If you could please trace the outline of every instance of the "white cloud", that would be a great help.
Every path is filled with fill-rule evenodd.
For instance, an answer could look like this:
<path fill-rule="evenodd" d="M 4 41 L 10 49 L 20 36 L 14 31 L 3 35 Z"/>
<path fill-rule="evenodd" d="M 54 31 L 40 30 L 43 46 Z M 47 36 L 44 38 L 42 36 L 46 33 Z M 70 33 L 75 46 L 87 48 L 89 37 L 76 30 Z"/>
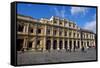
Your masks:
<path fill-rule="evenodd" d="M 87 13 L 87 8 L 83 7 L 71 7 L 71 14 L 74 15 L 81 13 L 85 15 L 86 11 Z"/>
<path fill-rule="evenodd" d="M 54 11 L 57 17 L 58 16 L 64 18 L 65 16 L 65 7 L 63 5 L 62 10 L 58 10 L 57 7 L 54 7 Z"/>
<path fill-rule="evenodd" d="M 58 17 L 60 13 L 59 12 L 57 8 L 55 6 L 54 9 L 55 13 Z"/>
<path fill-rule="evenodd" d="M 96 33 L 96 15 L 93 16 L 94 19 L 91 21 L 86 23 L 83 28 L 89 30 L 94 31 L 92 32 Z"/>

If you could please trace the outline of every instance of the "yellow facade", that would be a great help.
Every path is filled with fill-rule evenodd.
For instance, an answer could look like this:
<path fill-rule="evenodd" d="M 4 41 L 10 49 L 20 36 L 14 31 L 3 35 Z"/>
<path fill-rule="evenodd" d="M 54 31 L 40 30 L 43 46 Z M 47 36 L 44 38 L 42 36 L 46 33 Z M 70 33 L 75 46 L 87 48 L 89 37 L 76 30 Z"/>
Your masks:
<path fill-rule="evenodd" d="M 88 48 L 92 46 L 95 46 L 95 35 L 94 33 L 90 31 L 84 30 L 79 27 L 73 22 L 66 19 L 61 19 L 58 17 L 54 17 L 53 15 L 50 19 L 42 18 L 39 20 L 35 19 L 31 17 L 21 15 L 17 15 L 17 51 L 25 50 L 26 51 L 30 50 L 32 51 L 36 50 L 35 51 L 39 50 L 43 51 L 48 50 L 48 51 L 53 50 L 61 50 L 63 49 L 72 51 L 75 50 L 83 48 L 81 47 Z"/>

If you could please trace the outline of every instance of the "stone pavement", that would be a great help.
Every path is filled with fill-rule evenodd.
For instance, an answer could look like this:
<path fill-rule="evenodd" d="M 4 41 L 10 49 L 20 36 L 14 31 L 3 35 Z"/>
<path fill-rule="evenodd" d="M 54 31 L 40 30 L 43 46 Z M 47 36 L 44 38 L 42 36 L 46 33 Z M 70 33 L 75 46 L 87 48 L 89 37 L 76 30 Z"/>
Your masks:
<path fill-rule="evenodd" d="M 18 65 L 23 64 L 32 64 L 47 63 L 52 63 L 61 62 L 65 62 L 80 61 L 95 60 L 96 60 L 96 50 L 92 48 L 93 49 L 89 49 L 84 52 L 80 51 L 72 52 L 67 52 L 64 50 L 59 50 L 61 51 L 55 50 L 48 52 L 49 51 L 43 52 L 35 52 L 31 51 L 22 53 L 23 52 L 16 52 L 18 53 L 17 56 L 17 61 Z"/>

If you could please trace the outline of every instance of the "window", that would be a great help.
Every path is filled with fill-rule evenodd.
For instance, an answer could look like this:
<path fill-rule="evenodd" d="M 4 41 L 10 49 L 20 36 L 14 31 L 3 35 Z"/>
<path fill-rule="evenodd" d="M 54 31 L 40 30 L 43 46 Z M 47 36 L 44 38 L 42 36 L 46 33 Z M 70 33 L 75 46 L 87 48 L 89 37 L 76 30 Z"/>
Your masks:
<path fill-rule="evenodd" d="M 57 24 L 57 21 L 55 19 L 54 24 Z"/>
<path fill-rule="evenodd" d="M 54 30 L 54 35 L 58 34 L 57 33 L 57 30 Z"/>
<path fill-rule="evenodd" d="M 47 34 L 50 34 L 50 29 L 47 29 Z"/>
<path fill-rule="evenodd" d="M 38 29 L 37 32 L 39 35 L 41 33 L 41 29 Z"/>
<path fill-rule="evenodd" d="M 65 36 L 67 36 L 67 31 L 65 31 Z"/>
<path fill-rule="evenodd" d="M 69 32 L 69 37 L 71 37 L 71 32 Z"/>
<path fill-rule="evenodd" d="M 74 23 L 73 28 L 75 28 L 75 24 Z"/>
<path fill-rule="evenodd" d="M 17 28 L 19 29 L 16 29 L 20 32 L 24 32 L 23 31 L 24 26 L 20 24 L 18 24 Z"/>
<path fill-rule="evenodd" d="M 60 25 L 62 25 L 62 22 L 60 22 Z"/>
<path fill-rule="evenodd" d="M 71 24 L 69 24 L 70 29 L 71 28 Z"/>
<path fill-rule="evenodd" d="M 75 38 L 75 33 L 73 35 Z"/>
<path fill-rule="evenodd" d="M 79 37 L 79 32 L 77 35 L 78 39 Z"/>
<path fill-rule="evenodd" d="M 62 35 L 62 31 L 59 31 L 59 35 Z"/>

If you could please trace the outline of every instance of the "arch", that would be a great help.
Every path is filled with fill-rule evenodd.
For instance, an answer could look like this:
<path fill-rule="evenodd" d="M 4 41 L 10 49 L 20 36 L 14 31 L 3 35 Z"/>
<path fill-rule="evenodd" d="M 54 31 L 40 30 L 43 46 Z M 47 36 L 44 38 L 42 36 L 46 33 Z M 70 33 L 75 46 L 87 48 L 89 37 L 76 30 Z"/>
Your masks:
<path fill-rule="evenodd" d="M 59 42 L 59 49 L 62 49 L 63 43 L 61 39 Z"/>
<path fill-rule="evenodd" d="M 54 40 L 53 43 L 53 49 L 57 49 L 57 40 Z"/>
<path fill-rule="evenodd" d="M 63 48 L 67 49 L 67 43 L 69 42 L 65 41 L 65 47 Z"/>
<path fill-rule="evenodd" d="M 69 41 L 69 48 L 71 51 L 72 47 L 72 41 Z"/>
<path fill-rule="evenodd" d="M 46 50 L 50 50 L 51 46 L 51 40 L 47 40 L 46 43 Z"/>

